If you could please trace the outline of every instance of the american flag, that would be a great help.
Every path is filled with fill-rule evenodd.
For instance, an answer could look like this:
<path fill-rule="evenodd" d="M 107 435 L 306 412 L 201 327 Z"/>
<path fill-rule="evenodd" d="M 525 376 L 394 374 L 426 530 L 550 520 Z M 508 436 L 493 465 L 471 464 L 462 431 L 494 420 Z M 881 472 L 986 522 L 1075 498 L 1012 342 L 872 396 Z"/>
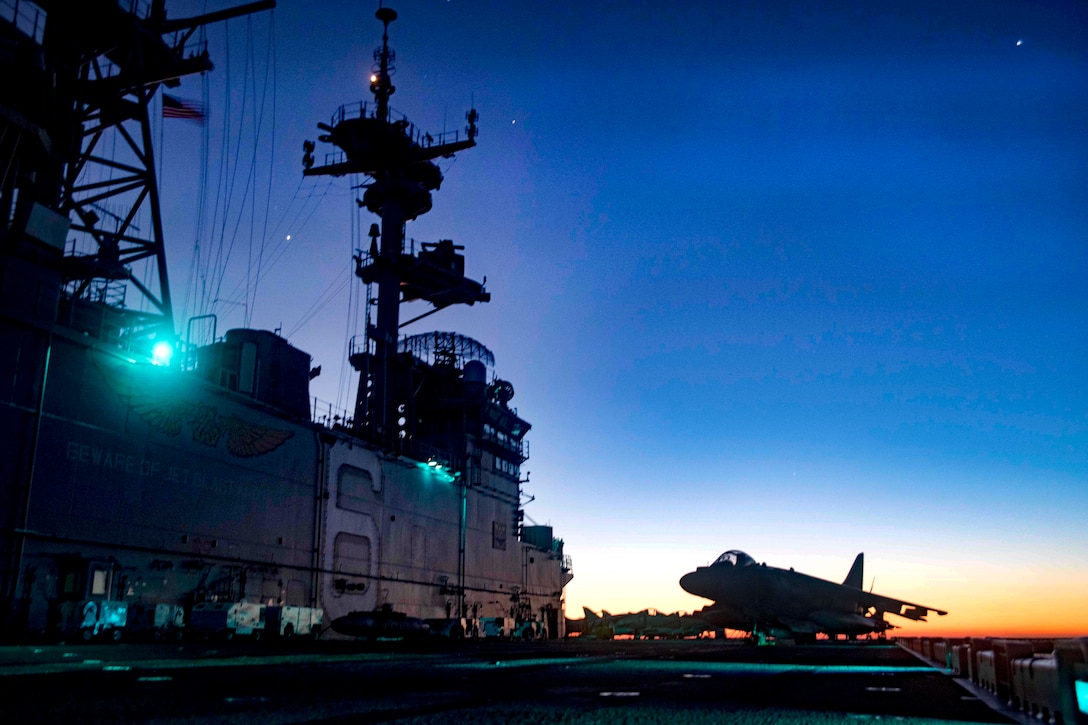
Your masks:
<path fill-rule="evenodd" d="M 183 100 L 164 93 L 162 97 L 162 114 L 163 118 L 177 118 L 195 120 L 199 122 L 203 122 L 205 115 L 201 105 L 193 102 Z"/>

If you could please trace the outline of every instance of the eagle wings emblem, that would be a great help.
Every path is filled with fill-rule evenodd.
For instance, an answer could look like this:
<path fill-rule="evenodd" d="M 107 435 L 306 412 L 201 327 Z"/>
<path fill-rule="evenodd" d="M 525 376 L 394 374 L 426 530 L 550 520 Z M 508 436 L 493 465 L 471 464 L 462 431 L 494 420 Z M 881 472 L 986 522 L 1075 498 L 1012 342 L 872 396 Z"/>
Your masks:
<path fill-rule="evenodd" d="M 180 435 L 187 424 L 193 440 L 209 447 L 217 447 L 224 438 L 227 451 L 235 457 L 250 458 L 266 454 L 276 449 L 294 435 L 293 431 L 264 426 L 247 421 L 233 414 L 221 415 L 216 407 L 201 403 L 196 403 L 171 395 L 137 375 L 121 377 L 119 370 L 99 366 L 110 388 L 143 420 L 154 430 L 172 437 Z"/>

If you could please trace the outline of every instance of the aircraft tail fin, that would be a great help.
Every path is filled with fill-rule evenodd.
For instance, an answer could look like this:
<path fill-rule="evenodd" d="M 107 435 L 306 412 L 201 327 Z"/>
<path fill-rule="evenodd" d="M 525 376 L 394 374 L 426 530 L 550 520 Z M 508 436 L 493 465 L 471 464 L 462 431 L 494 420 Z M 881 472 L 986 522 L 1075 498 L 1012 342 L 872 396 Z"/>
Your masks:
<path fill-rule="evenodd" d="M 863 579 L 864 553 L 859 553 L 856 558 L 846 578 L 843 582 L 843 586 L 851 587 L 857 589 L 863 589 Z"/>

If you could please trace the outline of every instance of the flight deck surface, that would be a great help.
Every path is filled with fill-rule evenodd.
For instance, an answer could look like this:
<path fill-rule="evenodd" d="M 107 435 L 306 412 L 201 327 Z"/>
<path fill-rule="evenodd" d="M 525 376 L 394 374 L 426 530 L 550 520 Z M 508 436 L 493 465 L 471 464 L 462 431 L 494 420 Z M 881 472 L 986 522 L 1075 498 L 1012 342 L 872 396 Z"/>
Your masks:
<path fill-rule="evenodd" d="M 750 647 L 720 640 L 572 642 L 430 644 L 318 642 L 298 645 L 215 643 L 89 645 L 0 648 L 0 681 L 10 695 L 0 700 L 0 722 L 79 722 L 446 723 L 657 723 L 853 723 L 893 718 L 898 723 L 949 722 L 1015 723 L 988 706 L 951 677 L 891 643 L 845 643 L 806 647 Z"/>

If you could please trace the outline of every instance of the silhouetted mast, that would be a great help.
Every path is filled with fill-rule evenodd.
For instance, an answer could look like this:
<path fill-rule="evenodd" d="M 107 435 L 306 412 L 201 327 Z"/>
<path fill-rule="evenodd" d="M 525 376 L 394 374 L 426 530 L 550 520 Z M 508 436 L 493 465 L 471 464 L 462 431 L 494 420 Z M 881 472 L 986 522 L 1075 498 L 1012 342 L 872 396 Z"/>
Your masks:
<path fill-rule="evenodd" d="M 423 244 L 418 256 L 404 251 L 405 224 L 432 209 L 431 192 L 439 188 L 444 177 L 434 161 L 475 145 L 477 113 L 472 109 L 465 115 L 468 123 L 463 135 L 456 131 L 435 136 L 418 130 L 408 119 L 389 108 L 389 97 L 396 91 L 391 81 L 395 53 L 388 45 L 388 26 L 398 16 L 392 8 L 380 7 L 375 15 L 383 24 L 382 46 L 374 51 L 375 64 L 369 81 L 374 104 L 360 103 L 341 107 L 328 124 L 317 124 L 325 133 L 318 140 L 338 146 L 340 152 L 327 155 L 325 165 L 315 166 L 313 141 L 304 142 L 304 175 L 340 175 L 360 173 L 371 177 L 359 204 L 380 217 L 382 225 L 372 225 L 370 251 L 357 257 L 356 274 L 367 284 L 377 284 L 377 321 L 368 327 L 366 349 L 353 351 L 351 362 L 361 375 L 354 419 L 357 432 L 400 451 L 407 432 L 406 409 L 411 406 L 410 393 L 405 391 L 406 374 L 396 366 L 400 302 L 420 299 L 434 305 L 434 311 L 455 304 L 472 304 L 491 300 L 481 283 L 465 278 L 462 248 L 449 240 Z"/>
<path fill-rule="evenodd" d="M 371 78 L 370 88 L 375 97 L 377 105 L 376 113 L 377 119 L 388 122 L 389 118 L 388 98 L 395 92 L 395 88 L 392 84 L 390 74 L 393 69 L 391 63 L 395 58 L 395 53 L 388 47 L 388 24 L 398 17 L 394 9 L 381 7 L 376 13 L 376 17 L 383 22 L 382 47 L 375 51 L 375 58 L 378 63 L 378 68 Z"/>

